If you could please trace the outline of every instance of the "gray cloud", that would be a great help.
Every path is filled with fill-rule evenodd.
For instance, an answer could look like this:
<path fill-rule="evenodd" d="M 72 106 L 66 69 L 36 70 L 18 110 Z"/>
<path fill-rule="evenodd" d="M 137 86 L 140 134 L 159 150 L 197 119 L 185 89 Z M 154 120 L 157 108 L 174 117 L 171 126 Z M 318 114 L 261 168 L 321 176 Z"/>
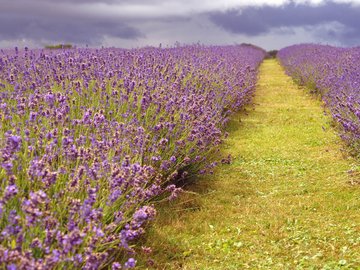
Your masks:
<path fill-rule="evenodd" d="M 345 42 L 352 43 L 360 40 L 360 7 L 351 5 L 350 3 L 342 3 L 326 2 L 320 5 L 314 6 L 303 4 L 295 4 L 291 2 L 279 7 L 268 6 L 252 7 L 248 7 L 241 9 L 232 9 L 225 12 L 215 12 L 209 13 L 209 17 L 212 22 L 226 30 L 238 34 L 244 34 L 250 36 L 257 36 L 265 34 L 280 28 L 290 29 L 293 27 L 306 27 L 311 31 L 315 29 L 322 38 L 329 39 L 335 38 L 340 39 L 344 39 Z M 335 23 L 338 27 L 332 29 L 325 26 L 328 24 L 332 25 Z M 319 25 L 323 25 L 324 27 L 318 28 Z"/>
<path fill-rule="evenodd" d="M 115 4 L 119 5 L 127 3 L 138 4 L 149 4 L 149 0 L 63 0 L 60 2 L 66 2 L 74 4 L 82 4 L 100 3 L 111 4 Z M 154 4 L 164 2 L 164 0 L 151 0 L 151 3 Z M 55 1 L 53 0 L 38 0 L 42 2 L 47 2 L 52 3 Z"/>
<path fill-rule="evenodd" d="M 2 3 L 0 11 L 0 40 L 11 40 L 28 39 L 40 41 L 61 42 L 68 42 L 78 44 L 100 45 L 105 36 L 109 36 L 126 39 L 135 39 L 145 37 L 141 31 L 130 25 L 126 21 L 119 17 L 111 16 L 104 16 L 100 14 L 96 17 L 81 12 L 81 10 L 72 9 L 71 6 L 60 6 L 52 5 L 49 0 L 47 5 L 31 1 L 23 2 L 23 5 L 16 5 L 10 1 Z"/>
<path fill-rule="evenodd" d="M 83 44 L 85 43 L 92 44 L 100 44 L 105 34 L 106 35 L 127 39 L 135 39 L 144 35 L 136 29 L 127 25 L 120 21 L 109 20 L 95 21 L 87 19 L 75 19 L 75 20 L 64 17 L 52 19 L 47 18 L 30 16 L 4 15 L 0 13 L 0 39 L 26 39 L 45 40 L 57 42 L 67 42 Z"/>
<path fill-rule="evenodd" d="M 317 5 L 312 4 L 315 0 L 243 0 L 224 0 L 220 1 L 206 0 L 193 1 L 189 0 L 65 0 L 61 1 L 49 0 L 0 0 L 0 47 L 5 47 L 19 45 L 23 46 L 28 44 L 32 47 L 52 43 L 73 43 L 79 45 L 132 47 L 163 44 L 172 45 L 177 41 L 181 43 L 226 44 L 231 44 L 244 42 L 255 43 L 266 48 L 272 48 L 297 42 L 312 42 L 327 41 L 338 46 L 342 42 L 348 44 L 355 44 L 360 41 L 360 7 L 344 3 L 337 3 L 324 0 L 323 4 Z M 359 0 L 347 0 L 353 3 Z"/>

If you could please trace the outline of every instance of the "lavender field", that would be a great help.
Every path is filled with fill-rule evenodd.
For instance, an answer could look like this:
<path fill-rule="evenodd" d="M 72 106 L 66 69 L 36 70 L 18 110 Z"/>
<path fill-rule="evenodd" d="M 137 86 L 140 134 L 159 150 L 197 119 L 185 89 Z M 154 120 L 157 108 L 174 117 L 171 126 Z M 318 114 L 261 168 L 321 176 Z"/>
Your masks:
<path fill-rule="evenodd" d="M 134 267 L 136 263 L 137 238 L 144 233 L 144 226 L 157 215 L 152 201 L 160 198 L 169 199 L 175 198 L 180 190 L 175 184 L 198 174 L 210 173 L 219 160 L 218 148 L 226 134 L 223 130 L 231 114 L 251 102 L 257 77 L 257 68 L 265 55 L 264 51 L 248 46 L 186 46 L 177 48 L 110 49 L 28 50 L 30 49 L 1 50 L 0 55 L 0 188 L 0 268 L 15 269 L 97 269 L 110 266 L 114 269 L 125 269 Z"/>
<path fill-rule="evenodd" d="M 360 84 L 360 47 L 350 48 L 342 48 L 330 46 L 307 44 L 302 45 L 295 45 L 284 48 L 279 52 L 278 56 L 287 73 L 297 82 L 308 87 L 313 91 L 321 95 L 326 105 L 330 110 L 332 116 L 339 125 L 342 137 L 353 149 L 356 156 L 360 156 L 360 94 L 359 90 Z"/>

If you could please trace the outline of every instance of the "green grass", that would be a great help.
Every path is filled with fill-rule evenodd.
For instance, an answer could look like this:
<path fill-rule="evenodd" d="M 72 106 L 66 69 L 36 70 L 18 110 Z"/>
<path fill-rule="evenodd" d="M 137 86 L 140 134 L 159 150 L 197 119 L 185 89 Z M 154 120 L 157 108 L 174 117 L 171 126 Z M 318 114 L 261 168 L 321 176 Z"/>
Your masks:
<path fill-rule="evenodd" d="M 154 251 L 150 256 L 153 261 L 152 266 L 145 264 L 146 256 L 140 263 L 140 269 L 351 269 L 360 269 L 360 187 L 353 184 L 358 182 L 358 163 L 347 155 L 342 149 L 343 145 L 335 131 L 331 126 L 331 119 L 323 113 L 322 104 L 297 86 L 286 76 L 276 60 L 266 60 L 261 67 L 254 108 L 248 111 L 247 116 L 242 113 L 235 114 L 228 128 L 230 134 L 223 147 L 223 151 L 232 155 L 234 159 L 232 165 L 222 165 L 216 170 L 214 175 L 202 178 L 190 187 L 191 193 L 183 194 L 177 201 L 161 205 L 157 221 L 149 230 L 144 245 L 152 246 Z"/>

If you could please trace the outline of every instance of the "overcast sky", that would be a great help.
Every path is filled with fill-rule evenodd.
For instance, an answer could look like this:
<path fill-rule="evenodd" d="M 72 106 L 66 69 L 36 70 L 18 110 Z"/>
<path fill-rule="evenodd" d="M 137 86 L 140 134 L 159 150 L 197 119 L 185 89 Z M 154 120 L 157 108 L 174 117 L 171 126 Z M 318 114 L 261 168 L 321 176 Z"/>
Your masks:
<path fill-rule="evenodd" d="M 0 48 L 12 47 L 17 46 L 42 47 L 49 44 L 70 43 L 82 46 L 98 47 L 103 46 L 108 47 L 112 46 L 129 48 L 149 45 L 157 46 L 161 43 L 163 47 L 173 45 L 177 42 L 184 44 L 200 43 L 205 44 L 225 44 L 252 43 L 267 49 L 276 49 L 297 43 L 312 42 L 345 46 L 351 46 L 360 45 L 360 0 L 317 1 L 254 0 L 70 0 L 0 0 Z"/>

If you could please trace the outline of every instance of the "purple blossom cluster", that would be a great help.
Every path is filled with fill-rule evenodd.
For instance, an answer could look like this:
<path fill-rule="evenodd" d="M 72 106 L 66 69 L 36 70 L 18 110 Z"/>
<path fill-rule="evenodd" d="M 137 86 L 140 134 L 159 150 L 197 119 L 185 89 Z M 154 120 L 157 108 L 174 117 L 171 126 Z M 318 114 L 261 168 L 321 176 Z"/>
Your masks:
<path fill-rule="evenodd" d="M 114 49 L 24 50 L 1 50 L 0 56 L 0 268 L 17 269 L 97 269 L 110 266 L 114 269 L 125 269 L 134 267 L 136 263 L 134 256 L 134 240 L 144 233 L 144 227 L 156 214 L 153 204 L 153 199 L 162 196 L 173 198 L 180 192 L 175 181 L 195 174 L 208 172 L 214 164 L 213 159 L 224 136 L 223 128 L 230 114 L 248 103 L 251 99 L 256 81 L 257 68 L 264 56 L 264 51 L 248 46 L 221 46 L 206 47 L 197 45 L 173 48 Z"/>
<path fill-rule="evenodd" d="M 278 56 L 287 73 L 295 79 L 299 84 L 306 86 L 316 93 L 321 95 L 324 101 L 340 129 L 341 137 L 355 150 L 355 154 L 359 156 L 360 150 L 360 47 L 350 48 L 342 48 L 329 46 L 309 44 L 296 45 L 285 48 L 279 51 Z"/>

